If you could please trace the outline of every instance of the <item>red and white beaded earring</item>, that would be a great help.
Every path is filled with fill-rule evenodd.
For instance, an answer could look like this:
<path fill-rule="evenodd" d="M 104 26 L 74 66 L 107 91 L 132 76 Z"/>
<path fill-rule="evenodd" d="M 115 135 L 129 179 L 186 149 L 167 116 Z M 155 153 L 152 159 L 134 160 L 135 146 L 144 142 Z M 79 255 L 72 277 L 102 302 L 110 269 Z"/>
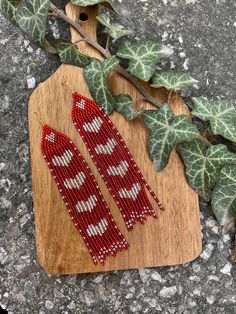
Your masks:
<path fill-rule="evenodd" d="M 151 216 L 156 217 L 156 214 L 147 196 L 145 188 L 149 191 L 161 210 L 164 209 L 157 197 L 144 178 L 142 174 L 117 129 L 104 111 L 96 102 L 85 97 L 73 91 L 73 102 L 72 117 L 74 124 L 87 147 L 90 154 L 109 190 L 121 211 L 128 230 L 131 230 L 136 221 L 144 222 L 147 216 Z"/>
<path fill-rule="evenodd" d="M 117 252 L 128 248 L 128 244 L 124 237 L 119 230 L 111 215 L 110 211 L 96 182 L 95 178 L 86 162 L 75 146 L 67 136 L 54 130 L 47 125 L 43 125 L 41 145 L 41 150 L 53 177 L 61 194 L 69 213 L 74 224 L 82 236 L 95 264 L 99 261 L 104 265 L 106 256 L 111 255 L 115 256 Z"/>

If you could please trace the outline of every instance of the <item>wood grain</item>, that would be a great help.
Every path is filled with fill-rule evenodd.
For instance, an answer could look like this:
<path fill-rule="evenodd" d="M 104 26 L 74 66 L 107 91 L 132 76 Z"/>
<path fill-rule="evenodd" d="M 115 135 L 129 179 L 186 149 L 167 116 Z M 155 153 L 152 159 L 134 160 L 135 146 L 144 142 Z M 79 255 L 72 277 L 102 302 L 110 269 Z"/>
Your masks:
<path fill-rule="evenodd" d="M 150 185 L 157 194 L 167 210 L 159 214 L 159 219 L 154 220 L 150 216 L 144 225 L 136 224 L 132 233 L 126 230 L 122 217 L 115 203 L 92 161 L 84 144 L 72 123 L 71 116 L 72 103 L 71 92 L 62 82 L 68 82 L 72 89 L 92 99 L 82 73 L 82 69 L 68 65 L 61 65 L 57 71 L 34 91 L 29 101 L 29 124 L 33 190 L 37 256 L 38 262 L 46 271 L 56 274 L 66 274 L 105 271 L 185 263 L 192 260 L 198 256 L 201 250 L 201 243 L 198 198 L 187 184 L 180 159 L 176 153 L 172 153 L 167 167 L 160 173 L 156 172 L 148 156 L 147 149 L 148 130 L 143 127 L 142 121 L 128 122 L 119 113 L 112 113 L 111 118 L 123 137 L 142 172 Z M 37 118 L 70 137 L 77 146 L 88 163 L 96 177 L 103 194 L 111 210 L 113 217 L 129 243 L 131 247 L 126 251 L 118 254 L 116 258 L 108 257 L 105 266 L 94 265 L 82 239 L 72 222 L 40 151 L 41 131 L 41 126 Z M 80 25 L 96 39 L 96 18 L 97 8 L 80 8 L 67 5 L 67 14 L 78 22 L 80 12 L 86 12 L 89 19 Z M 110 78 L 111 87 L 114 93 L 128 93 L 134 98 L 142 97 L 129 82 L 117 74 L 112 74 Z M 172 108 L 176 114 L 189 113 L 187 108 L 180 96 L 172 95 Z M 84 42 L 80 42 L 81 51 L 97 58 L 102 58 L 96 51 Z M 166 95 L 164 91 L 150 90 L 156 97 L 166 100 Z M 81 38 L 72 28 L 71 33 L 73 42 Z M 138 103 L 142 107 L 151 108 L 147 103 Z M 150 198 L 153 205 L 157 208 L 152 199 Z"/>

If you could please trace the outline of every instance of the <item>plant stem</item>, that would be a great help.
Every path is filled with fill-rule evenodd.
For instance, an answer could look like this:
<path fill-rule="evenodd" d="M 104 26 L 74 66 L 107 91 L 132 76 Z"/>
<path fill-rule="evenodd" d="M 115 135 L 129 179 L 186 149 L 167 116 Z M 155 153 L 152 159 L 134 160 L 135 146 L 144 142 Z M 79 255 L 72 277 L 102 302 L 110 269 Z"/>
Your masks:
<path fill-rule="evenodd" d="M 86 40 L 85 39 L 81 39 L 79 40 L 78 40 L 74 42 L 73 41 L 73 45 L 77 45 L 81 42 Z"/>
<path fill-rule="evenodd" d="M 58 17 L 62 19 L 70 25 L 83 37 L 84 41 L 101 53 L 103 57 L 107 58 L 111 57 L 111 52 L 110 54 L 109 50 L 105 49 L 100 45 L 84 31 L 80 24 L 76 22 L 71 19 L 65 14 L 63 10 L 58 9 L 55 5 L 50 2 L 50 10 L 52 11 L 51 15 Z M 115 71 L 120 74 L 132 83 L 139 91 L 144 97 L 146 101 L 150 103 L 156 107 L 159 108 L 162 106 L 162 102 L 158 100 L 150 94 L 137 78 L 132 75 L 125 70 L 122 66 L 118 66 L 116 70 Z"/>
<path fill-rule="evenodd" d="M 201 136 L 201 139 L 206 145 L 208 147 L 212 145 L 210 141 L 206 140 L 208 139 L 203 136 Z"/>
<path fill-rule="evenodd" d="M 131 104 L 136 103 L 134 102 L 145 101 L 145 99 L 143 98 L 136 98 L 138 99 L 133 99 L 131 102 Z"/>
<path fill-rule="evenodd" d="M 77 23 L 71 19 L 65 14 L 63 10 L 58 9 L 55 5 L 50 2 L 50 8 L 53 12 L 51 15 L 58 17 L 62 19 L 68 23 L 70 25 L 82 36 L 85 41 L 96 49 L 100 51 L 103 55 L 106 54 L 106 50 L 95 41 L 89 36 L 87 34 L 80 25 L 81 24 Z"/>
<path fill-rule="evenodd" d="M 109 32 L 107 35 L 106 47 L 106 51 L 109 52 L 109 48 L 110 38 Z"/>
<path fill-rule="evenodd" d="M 123 76 L 129 80 L 140 92 L 144 97 L 145 100 L 153 105 L 158 108 L 162 107 L 162 103 L 163 102 L 159 101 L 148 92 L 139 80 L 124 69 L 123 67 L 119 66 L 118 67 L 115 71 Z"/>
<path fill-rule="evenodd" d="M 232 262 L 236 262 L 236 234 L 235 236 L 235 242 L 232 254 L 231 253 L 230 260 Z"/>
<path fill-rule="evenodd" d="M 171 100 L 173 92 L 174 92 L 172 88 L 169 92 L 168 97 L 167 103 L 170 107 L 171 103 Z"/>

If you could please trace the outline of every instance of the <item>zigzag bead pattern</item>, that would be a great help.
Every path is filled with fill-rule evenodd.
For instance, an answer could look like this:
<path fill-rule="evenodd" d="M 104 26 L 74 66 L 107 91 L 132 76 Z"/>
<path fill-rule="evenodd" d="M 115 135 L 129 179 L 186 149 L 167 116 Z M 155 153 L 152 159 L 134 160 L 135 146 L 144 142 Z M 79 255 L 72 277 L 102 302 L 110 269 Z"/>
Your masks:
<path fill-rule="evenodd" d="M 125 176 L 128 170 L 129 165 L 127 161 L 125 159 L 123 162 L 122 160 L 118 166 L 109 166 L 107 170 L 108 175 L 117 176 L 121 176 L 121 177 Z"/>
<path fill-rule="evenodd" d="M 75 226 L 82 236 L 95 264 L 99 261 L 104 265 L 107 255 L 115 256 L 117 252 L 121 251 L 128 248 L 128 244 L 118 228 L 112 217 L 108 207 L 96 182 L 95 178 L 86 162 L 75 146 L 67 136 L 54 130 L 47 125 L 44 125 L 42 130 L 41 151 L 60 192 L 72 220 Z"/>
<path fill-rule="evenodd" d="M 146 188 L 156 202 L 160 209 L 164 209 L 157 197 L 144 178 L 142 174 L 118 131 L 103 109 L 94 101 L 87 98 L 75 92 L 73 96 L 72 118 L 75 126 L 82 138 L 96 166 L 118 206 L 123 216 L 127 229 L 131 230 L 136 221 L 143 223 L 148 216 L 158 217 L 157 216 L 146 194 Z"/>

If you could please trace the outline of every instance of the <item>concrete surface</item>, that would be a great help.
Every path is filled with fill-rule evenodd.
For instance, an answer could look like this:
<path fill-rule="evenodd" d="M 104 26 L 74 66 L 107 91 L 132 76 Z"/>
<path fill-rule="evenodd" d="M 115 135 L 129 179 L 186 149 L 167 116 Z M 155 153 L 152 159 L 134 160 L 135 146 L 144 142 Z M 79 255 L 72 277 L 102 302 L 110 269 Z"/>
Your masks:
<path fill-rule="evenodd" d="M 1 138 L 0 147 L 0 228 L 1 232 L 0 243 L 0 305 L 11 313 L 95 313 L 192 313 L 236 313 L 236 295 L 235 266 L 228 261 L 231 244 L 230 235 L 221 236 L 219 227 L 208 211 L 206 204 L 202 203 L 201 210 L 203 241 L 203 252 L 197 260 L 181 266 L 111 272 L 107 273 L 61 276 L 50 275 L 38 266 L 35 257 L 34 217 L 33 212 L 27 118 L 27 105 L 29 97 L 35 87 L 53 73 L 60 64 L 56 56 L 50 56 L 29 42 L 26 36 L 1 15 L 0 18 L 0 56 L 1 60 L 0 83 Z M 236 62 L 235 53 L 236 31 L 236 0 L 142 0 L 136 1 L 114 0 L 113 3 L 121 14 L 120 18 L 126 26 L 130 25 L 137 29 L 136 38 L 156 37 L 176 49 L 171 61 L 171 67 L 188 70 L 201 83 L 191 91 L 192 95 L 204 95 L 209 98 L 214 97 L 226 97 L 236 99 Z M 64 28 L 56 20 L 51 20 L 50 27 L 55 37 L 64 32 Z M 184 91 L 184 96 L 189 96 L 190 91 Z"/>

